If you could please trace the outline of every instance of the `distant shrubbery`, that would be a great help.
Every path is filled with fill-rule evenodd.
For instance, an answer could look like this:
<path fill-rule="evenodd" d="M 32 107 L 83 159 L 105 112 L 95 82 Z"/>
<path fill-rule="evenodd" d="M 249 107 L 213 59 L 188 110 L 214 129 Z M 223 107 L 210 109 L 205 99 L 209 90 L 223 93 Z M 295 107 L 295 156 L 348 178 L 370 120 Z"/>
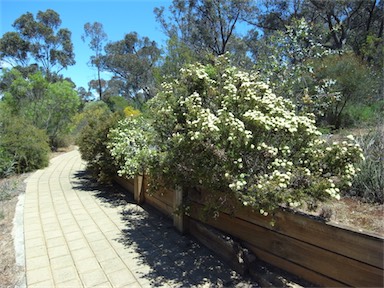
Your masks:
<path fill-rule="evenodd" d="M 49 154 L 50 150 L 48 137 L 43 130 L 41 130 L 26 122 L 21 119 L 14 117 L 7 118 L 1 117 L 0 122 L 0 177 L 4 177 L 14 173 L 20 173 L 27 172 L 47 166 L 49 161 Z"/>
<path fill-rule="evenodd" d="M 14 69 L 7 72 L 3 77 L 12 80 L 5 90 L 3 102 L 7 105 L 14 116 L 24 119 L 29 123 L 36 127 L 45 131 L 49 138 L 50 144 L 52 148 L 57 148 L 67 134 L 69 134 L 73 118 L 76 114 L 80 105 L 80 100 L 71 83 L 67 81 L 59 81 L 52 83 L 47 80 L 41 72 L 37 72 L 24 77 L 20 71 Z"/>
<path fill-rule="evenodd" d="M 15 68 L 11 70 L 3 70 L 0 79 L 0 91 L 1 95 L 0 104 L 0 177 L 4 177 L 14 173 L 22 173 L 45 167 L 48 163 L 50 150 L 71 144 L 69 135 L 71 131 L 73 118 L 78 112 L 80 101 L 72 83 L 58 79 L 51 81 L 40 71 L 29 71 Z"/>
<path fill-rule="evenodd" d="M 111 175 L 116 175 L 117 171 L 116 167 L 114 165 L 114 161 L 107 146 L 108 140 L 107 136 L 109 132 L 117 123 L 123 117 L 122 114 L 116 113 L 112 113 L 107 105 L 103 102 L 93 102 L 95 103 L 90 103 L 84 108 L 84 112 L 79 116 L 81 129 L 78 137 L 76 141 L 82 156 L 82 159 L 86 160 L 88 168 L 95 174 L 100 181 L 108 181 Z"/>
<path fill-rule="evenodd" d="M 359 103 L 352 103 L 345 108 L 345 112 L 343 113 L 342 122 L 342 127 L 361 127 L 374 126 L 380 123 L 384 117 L 384 100 L 379 101 L 375 101 L 374 103 L 367 104 Z"/>
<path fill-rule="evenodd" d="M 13 157 L 10 153 L 10 152 L 5 149 L 5 148 L 0 146 L 0 178 L 6 177 L 10 175 L 14 172 L 15 164 Z"/>

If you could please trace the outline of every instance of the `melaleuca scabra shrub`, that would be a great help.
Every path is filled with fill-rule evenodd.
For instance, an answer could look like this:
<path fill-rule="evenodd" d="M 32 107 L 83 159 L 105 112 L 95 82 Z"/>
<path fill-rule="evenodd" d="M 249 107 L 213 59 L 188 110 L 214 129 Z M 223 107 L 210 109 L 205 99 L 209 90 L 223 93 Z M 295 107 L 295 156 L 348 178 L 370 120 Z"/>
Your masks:
<path fill-rule="evenodd" d="M 130 116 L 118 122 L 116 128 L 110 130 L 108 137 L 108 147 L 118 169 L 118 174 L 121 176 L 133 177 L 137 174 L 143 174 L 144 172 L 148 172 L 149 165 L 156 159 L 156 148 L 152 145 L 154 133 L 149 121 L 144 116 Z"/>
<path fill-rule="evenodd" d="M 110 129 L 112 129 L 123 116 L 117 113 L 112 113 L 106 105 L 106 104 L 100 102 L 98 103 L 93 103 L 87 107 L 85 109 L 81 118 L 80 124 L 82 127 L 76 142 L 79 147 L 82 159 L 87 161 L 87 168 L 92 171 L 100 182 L 106 182 L 110 181 L 110 177 L 116 174 L 116 168 L 112 157 L 107 146 L 108 140 L 107 136 Z"/>
<path fill-rule="evenodd" d="M 356 172 L 354 163 L 362 156 L 360 147 L 351 138 L 339 143 L 326 143 L 317 129 L 313 114 L 297 115 L 291 101 L 273 94 L 268 85 L 261 81 L 257 73 L 249 73 L 230 66 L 226 57 L 219 57 L 214 65 L 193 64 L 181 70 L 179 78 L 162 85 L 162 89 L 150 103 L 151 110 L 154 116 L 153 126 L 156 132 L 156 147 L 166 155 L 161 160 L 161 170 L 168 181 L 184 186 L 199 185 L 217 191 L 234 193 L 244 205 L 253 206 L 263 214 L 273 210 L 282 204 L 297 206 L 304 203 L 313 205 L 318 201 L 340 197 L 340 190 L 348 186 Z"/>

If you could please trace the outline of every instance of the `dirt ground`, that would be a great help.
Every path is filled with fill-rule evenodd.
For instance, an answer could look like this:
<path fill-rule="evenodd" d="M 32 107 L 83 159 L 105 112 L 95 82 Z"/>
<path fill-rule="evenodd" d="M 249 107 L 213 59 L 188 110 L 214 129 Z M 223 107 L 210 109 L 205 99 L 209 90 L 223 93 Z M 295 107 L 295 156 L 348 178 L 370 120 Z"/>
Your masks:
<path fill-rule="evenodd" d="M 347 226 L 352 227 L 360 231 L 372 232 L 379 235 L 384 236 L 384 205 L 364 203 L 355 198 L 345 198 L 332 204 L 333 214 L 331 218 L 331 222 L 339 223 Z"/>
<path fill-rule="evenodd" d="M 0 287 L 14 287 L 18 283 L 24 272 L 22 268 L 17 266 L 15 262 L 15 252 L 12 233 L 15 209 L 18 199 L 18 194 L 25 192 L 25 184 L 23 181 L 28 177 L 28 173 L 20 176 L 14 177 L 7 179 L 0 179 Z"/>
<path fill-rule="evenodd" d="M 335 200 L 329 203 L 320 204 L 318 209 L 314 212 L 310 212 L 306 211 L 305 213 L 325 218 L 328 222 L 347 227 L 351 229 L 384 237 L 384 204 L 375 204 L 365 203 L 357 198 L 345 197 L 338 200 L 340 201 Z"/>

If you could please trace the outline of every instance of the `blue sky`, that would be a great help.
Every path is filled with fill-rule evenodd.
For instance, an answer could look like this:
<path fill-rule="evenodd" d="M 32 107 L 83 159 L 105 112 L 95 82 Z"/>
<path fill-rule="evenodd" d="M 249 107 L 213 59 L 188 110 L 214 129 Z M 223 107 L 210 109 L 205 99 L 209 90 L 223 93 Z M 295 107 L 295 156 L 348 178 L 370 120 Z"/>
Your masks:
<path fill-rule="evenodd" d="M 54 9 L 60 15 L 62 22 L 61 28 L 68 28 L 72 33 L 72 40 L 76 57 L 76 64 L 62 72 L 65 76 L 69 77 L 75 82 L 78 87 L 82 86 L 86 88 L 89 81 L 96 78 L 96 71 L 88 66 L 87 64 L 92 53 L 87 44 L 81 40 L 84 24 L 88 22 L 98 22 L 102 23 L 110 41 L 122 40 L 125 34 L 135 31 L 142 37 L 145 36 L 155 41 L 161 46 L 165 44 L 165 36 L 161 29 L 160 24 L 156 22 L 153 8 L 163 6 L 167 7 L 171 4 L 171 0 L 118 0 L 112 1 L 102 0 L 80 0 L 80 1 L 68 0 L 0 0 L 0 35 L 13 30 L 12 24 L 18 17 L 27 12 L 31 12 L 35 17 L 38 11 L 45 11 L 48 9 Z"/>

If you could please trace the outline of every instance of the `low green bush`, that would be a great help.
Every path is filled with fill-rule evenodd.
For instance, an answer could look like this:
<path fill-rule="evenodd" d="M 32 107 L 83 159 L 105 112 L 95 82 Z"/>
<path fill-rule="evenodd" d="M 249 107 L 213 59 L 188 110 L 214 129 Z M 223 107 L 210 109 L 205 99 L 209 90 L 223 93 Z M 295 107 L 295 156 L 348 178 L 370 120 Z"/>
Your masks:
<path fill-rule="evenodd" d="M 12 155 L 4 148 L 4 147 L 0 147 L 0 178 L 3 178 L 8 176 L 12 174 L 14 171 L 15 161 L 14 163 Z"/>
<path fill-rule="evenodd" d="M 123 116 L 118 113 L 112 113 L 105 103 L 99 103 L 95 102 L 85 108 L 79 125 L 82 127 L 76 142 L 78 146 L 83 160 L 86 160 L 88 169 L 92 171 L 100 182 L 108 182 L 111 176 L 116 175 L 117 169 L 114 164 L 114 160 L 110 153 L 109 149 L 107 148 L 108 140 L 107 136 L 109 132 Z"/>
<path fill-rule="evenodd" d="M 370 104 L 358 103 L 354 103 L 346 107 L 342 119 L 342 127 L 357 127 L 374 125 L 383 118 L 384 114 L 384 101 L 376 101 Z"/>
<path fill-rule="evenodd" d="M 384 153 L 383 155 L 384 147 L 384 126 L 380 126 L 368 133 L 368 134 L 357 139 L 362 149 L 365 156 L 365 160 L 360 162 L 359 167 L 360 171 L 357 175 L 349 192 L 348 195 L 361 197 L 364 201 L 372 203 L 384 203 Z"/>
<path fill-rule="evenodd" d="M 1 120 L 0 130 L 0 146 L 1 158 L 9 159 L 5 163 L 4 167 L 0 169 L 10 172 L 22 173 L 31 171 L 42 168 L 47 166 L 49 162 L 49 157 L 50 149 L 49 144 L 49 139 L 45 132 L 24 121 L 20 118 L 13 117 Z"/>

